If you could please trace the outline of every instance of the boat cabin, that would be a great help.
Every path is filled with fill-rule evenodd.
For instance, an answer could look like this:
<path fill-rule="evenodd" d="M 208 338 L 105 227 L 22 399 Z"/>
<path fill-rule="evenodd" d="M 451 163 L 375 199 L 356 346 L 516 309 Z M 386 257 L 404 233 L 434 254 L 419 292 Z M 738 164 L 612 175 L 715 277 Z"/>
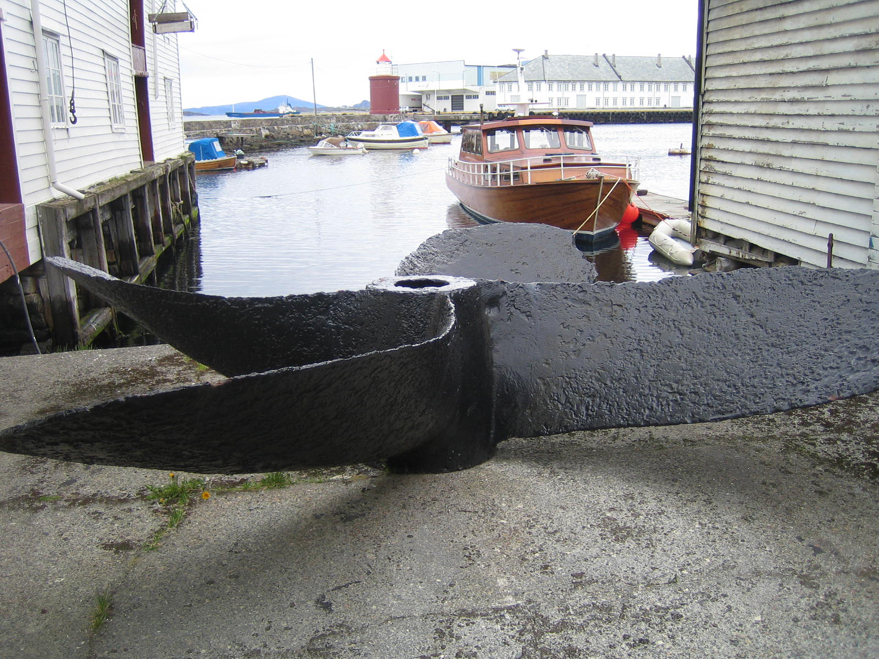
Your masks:
<path fill-rule="evenodd" d="M 465 126 L 462 130 L 462 138 L 460 160 L 476 162 L 505 160 L 538 156 L 570 156 L 583 155 L 592 156 L 596 153 L 590 130 L 593 122 L 565 120 L 555 118 L 527 117 Z"/>

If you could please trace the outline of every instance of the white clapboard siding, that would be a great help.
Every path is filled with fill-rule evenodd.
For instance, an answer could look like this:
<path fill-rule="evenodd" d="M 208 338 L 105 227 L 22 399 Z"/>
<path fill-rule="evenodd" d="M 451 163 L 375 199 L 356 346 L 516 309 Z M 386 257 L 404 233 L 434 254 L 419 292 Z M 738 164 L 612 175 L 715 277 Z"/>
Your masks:
<path fill-rule="evenodd" d="M 148 66 L 150 70 L 150 106 L 155 156 L 157 161 L 177 156 L 185 150 L 184 140 L 178 45 L 178 39 L 186 39 L 188 35 L 184 33 L 180 35 L 162 35 L 150 33 L 147 36 L 147 48 Z M 170 101 L 174 108 L 173 121 L 169 123 L 168 114 L 169 99 L 166 97 L 165 78 L 173 80 L 173 96 Z"/>
<path fill-rule="evenodd" d="M 879 267 L 879 224 L 877 196 L 879 189 L 879 50 L 875 34 L 879 33 L 879 0 L 705 0 L 702 94 L 699 114 L 696 215 L 700 229 L 716 232 L 795 259 L 812 266 L 826 266 L 829 234 L 833 234 L 834 266 Z"/>

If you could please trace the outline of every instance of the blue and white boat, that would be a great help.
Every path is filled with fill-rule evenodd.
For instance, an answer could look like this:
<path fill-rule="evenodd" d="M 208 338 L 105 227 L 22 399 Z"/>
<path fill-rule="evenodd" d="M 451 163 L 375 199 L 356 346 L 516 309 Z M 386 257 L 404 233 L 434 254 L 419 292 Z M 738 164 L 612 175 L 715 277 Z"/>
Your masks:
<path fill-rule="evenodd" d="M 237 164 L 237 155 L 226 155 L 217 138 L 203 138 L 192 141 L 187 148 L 194 154 L 196 159 L 195 166 L 196 171 L 209 171 L 232 170 L 236 168 Z"/>
<path fill-rule="evenodd" d="M 368 150 L 406 150 L 427 148 L 429 144 L 428 137 L 424 135 L 419 125 L 413 121 L 406 121 L 395 124 L 380 124 L 375 130 L 367 131 L 362 131 L 348 135 L 345 139 L 350 143 L 356 145 L 361 144 Z"/>

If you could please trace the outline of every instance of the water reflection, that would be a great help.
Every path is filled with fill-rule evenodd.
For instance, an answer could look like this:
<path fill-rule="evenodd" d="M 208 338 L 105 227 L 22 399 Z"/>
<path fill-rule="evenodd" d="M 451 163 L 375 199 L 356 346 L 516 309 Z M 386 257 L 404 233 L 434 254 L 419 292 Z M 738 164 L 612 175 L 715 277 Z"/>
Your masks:
<path fill-rule="evenodd" d="M 448 158 L 458 151 L 460 136 L 450 145 L 433 145 L 429 149 L 410 152 L 371 152 L 363 156 L 338 158 L 310 156 L 304 147 L 268 154 L 269 167 L 256 170 L 199 175 L 198 186 L 201 219 L 195 251 L 199 265 L 190 264 L 191 290 L 230 296 L 267 296 L 361 288 L 381 277 L 392 275 L 398 263 L 427 238 L 446 229 L 477 226 L 445 186 L 444 171 Z M 608 153 L 631 152 L 642 157 L 641 187 L 680 198 L 686 195 L 689 158 L 668 158 L 668 146 L 689 141 L 689 124 L 643 126 L 595 126 L 598 148 Z M 650 259 L 651 249 L 643 235 L 628 227 L 619 231 L 619 243 L 610 249 L 583 256 L 596 264 L 600 281 L 650 281 L 677 273 Z"/>

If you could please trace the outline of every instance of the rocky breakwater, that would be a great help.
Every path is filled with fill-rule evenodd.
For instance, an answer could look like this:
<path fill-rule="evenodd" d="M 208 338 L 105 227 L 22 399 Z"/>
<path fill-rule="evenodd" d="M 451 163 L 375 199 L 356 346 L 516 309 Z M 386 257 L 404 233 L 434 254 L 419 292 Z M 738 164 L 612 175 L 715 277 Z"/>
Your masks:
<path fill-rule="evenodd" d="M 396 123 L 401 119 L 396 115 L 371 115 L 360 113 L 340 113 L 336 114 L 307 114 L 284 117 L 263 118 L 259 117 L 203 119 L 193 118 L 183 122 L 186 139 L 196 139 L 208 137 L 217 137 L 225 150 L 241 149 L 247 153 L 271 151 L 306 144 L 311 144 L 322 137 L 334 135 L 346 135 L 355 131 L 374 129 L 381 123 Z"/>

